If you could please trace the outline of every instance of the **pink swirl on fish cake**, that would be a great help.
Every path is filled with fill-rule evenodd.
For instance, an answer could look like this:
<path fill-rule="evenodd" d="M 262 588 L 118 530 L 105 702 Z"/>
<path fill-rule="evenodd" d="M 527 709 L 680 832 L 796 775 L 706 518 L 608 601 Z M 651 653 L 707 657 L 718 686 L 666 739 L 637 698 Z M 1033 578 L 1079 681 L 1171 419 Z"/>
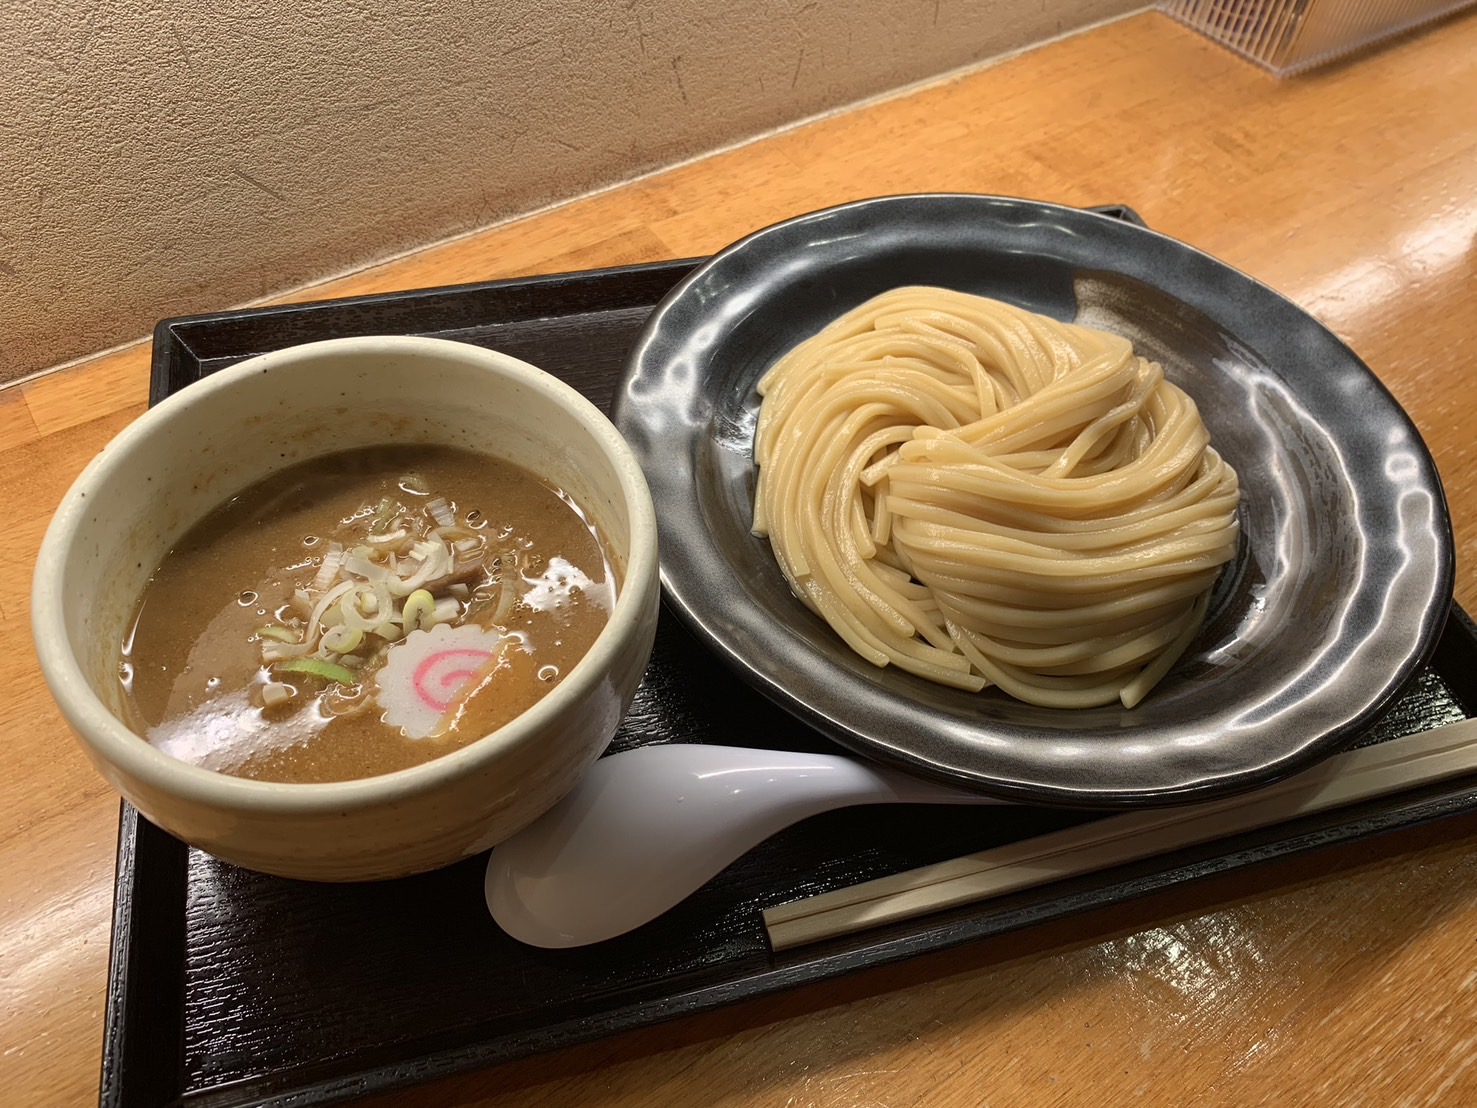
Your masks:
<path fill-rule="evenodd" d="M 422 703 L 438 712 L 445 712 L 457 693 L 493 655 L 493 652 L 467 648 L 457 648 L 435 652 L 422 659 L 415 669 L 412 680 L 413 691 Z"/>

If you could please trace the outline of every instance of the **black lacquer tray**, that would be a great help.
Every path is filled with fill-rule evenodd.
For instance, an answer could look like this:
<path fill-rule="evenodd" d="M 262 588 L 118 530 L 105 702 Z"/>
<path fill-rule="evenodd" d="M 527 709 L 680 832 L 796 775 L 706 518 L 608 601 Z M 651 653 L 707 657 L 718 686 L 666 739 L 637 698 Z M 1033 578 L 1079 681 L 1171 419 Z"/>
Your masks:
<path fill-rule="evenodd" d="M 502 935 L 482 905 L 483 857 L 417 878 L 344 887 L 295 882 L 239 870 L 186 847 L 123 805 L 101 1091 L 105 1106 L 323 1104 L 498 1063 L 1027 926 L 1283 856 L 1477 808 L 1474 776 L 873 932 L 779 954 L 770 951 L 758 913 L 770 905 L 1097 818 L 1082 811 L 935 807 L 854 809 L 816 817 L 771 839 L 666 916 L 627 936 L 581 951 L 538 951 Z M 170 320 L 155 330 L 152 402 L 244 357 L 293 344 L 351 334 L 416 333 L 459 339 L 497 348 L 543 366 L 608 408 L 627 348 L 651 308 L 694 264 L 667 263 Z M 664 611 L 650 669 L 612 750 L 654 742 L 697 741 L 807 750 L 836 749 L 741 682 Z M 1477 628 L 1455 609 L 1432 660 L 1360 744 L 1382 741 L 1470 716 L 1477 704 Z"/>

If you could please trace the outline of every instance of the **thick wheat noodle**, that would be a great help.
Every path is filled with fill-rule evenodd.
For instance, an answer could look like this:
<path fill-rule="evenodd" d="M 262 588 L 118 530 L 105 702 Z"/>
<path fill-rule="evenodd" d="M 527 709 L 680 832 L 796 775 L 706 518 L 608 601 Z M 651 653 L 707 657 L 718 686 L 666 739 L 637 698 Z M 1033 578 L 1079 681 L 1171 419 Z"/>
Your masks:
<path fill-rule="evenodd" d="M 1000 302 L 943 289 L 911 287 L 886 292 L 841 317 L 782 357 L 759 382 L 762 404 L 753 453 L 760 469 L 754 509 L 754 532 L 767 535 L 791 588 L 863 658 L 972 691 L 994 684 L 1011 696 L 1047 707 L 1134 706 L 1187 648 L 1204 617 L 1210 587 L 1236 550 L 1238 486 L 1235 472 L 1214 450 L 1194 402 L 1119 336 L 1049 319 Z"/>

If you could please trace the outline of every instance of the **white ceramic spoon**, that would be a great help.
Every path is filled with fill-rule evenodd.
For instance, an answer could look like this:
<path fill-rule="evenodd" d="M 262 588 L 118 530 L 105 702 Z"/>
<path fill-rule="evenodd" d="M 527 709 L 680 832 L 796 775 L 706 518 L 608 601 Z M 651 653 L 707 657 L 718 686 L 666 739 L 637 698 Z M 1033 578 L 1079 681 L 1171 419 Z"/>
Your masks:
<path fill-rule="evenodd" d="M 585 945 L 622 934 L 666 912 L 759 842 L 803 818 L 836 808 L 867 803 L 1002 803 L 993 798 L 957 791 L 842 757 L 728 747 L 676 744 L 643 747 L 600 759 L 569 796 L 531 825 L 493 849 L 486 876 L 485 895 L 494 920 L 513 937 L 538 947 L 561 948 Z"/>

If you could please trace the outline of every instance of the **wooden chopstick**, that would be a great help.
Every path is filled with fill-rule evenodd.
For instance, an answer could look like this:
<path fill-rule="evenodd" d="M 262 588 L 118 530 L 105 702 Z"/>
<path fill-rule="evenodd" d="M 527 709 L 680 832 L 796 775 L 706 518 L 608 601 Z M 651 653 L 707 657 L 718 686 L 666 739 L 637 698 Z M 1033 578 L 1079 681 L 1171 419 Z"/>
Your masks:
<path fill-rule="evenodd" d="M 1246 794 L 1175 808 L 1147 810 L 1112 817 L 772 907 L 762 914 L 774 950 L 788 949 L 1129 862 L 1477 771 L 1477 722 L 1475 718 L 1337 755 L 1302 773 Z"/>

